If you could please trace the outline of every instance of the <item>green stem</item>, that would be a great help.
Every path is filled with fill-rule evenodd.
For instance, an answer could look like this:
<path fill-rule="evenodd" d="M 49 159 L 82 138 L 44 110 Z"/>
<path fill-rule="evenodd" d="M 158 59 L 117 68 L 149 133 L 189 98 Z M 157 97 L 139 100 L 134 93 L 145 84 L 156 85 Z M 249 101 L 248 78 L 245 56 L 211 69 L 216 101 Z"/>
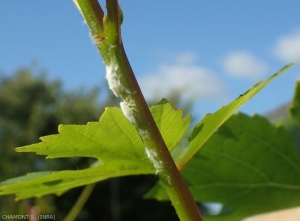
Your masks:
<path fill-rule="evenodd" d="M 144 144 L 147 156 L 152 162 L 158 176 L 166 189 L 172 203 L 179 217 L 183 221 L 203 221 L 200 212 L 187 186 L 177 168 L 163 139 L 146 103 L 129 62 L 125 52 L 121 38 L 120 23 L 120 8 L 117 0 L 106 0 L 108 14 L 99 19 L 102 12 L 101 6 L 94 5 L 97 0 L 77 0 L 80 9 L 90 29 L 92 35 L 103 58 L 107 68 L 107 77 L 110 89 L 114 92 L 116 96 L 120 96 L 124 102 L 121 102 L 121 107 L 124 114 L 135 126 Z M 95 23 L 104 28 L 94 28 Z M 100 8 L 99 13 L 95 8 Z M 97 21 L 90 19 L 90 18 L 98 19 Z"/>
<path fill-rule="evenodd" d="M 90 184 L 85 186 L 80 196 L 77 200 L 75 204 L 74 204 L 72 208 L 64 220 L 65 221 L 74 221 L 75 219 L 78 215 L 82 209 L 88 199 L 96 184 L 94 183 L 95 184 Z"/>

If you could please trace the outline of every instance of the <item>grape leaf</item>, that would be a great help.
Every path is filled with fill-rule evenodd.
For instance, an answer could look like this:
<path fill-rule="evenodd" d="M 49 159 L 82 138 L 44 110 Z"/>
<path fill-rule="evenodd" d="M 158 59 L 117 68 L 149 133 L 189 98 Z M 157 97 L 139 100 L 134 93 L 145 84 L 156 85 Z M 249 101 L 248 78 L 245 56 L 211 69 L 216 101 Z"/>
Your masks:
<path fill-rule="evenodd" d="M 182 115 L 183 113 L 181 109 L 177 110 L 177 114 L 172 113 L 175 111 L 173 109 L 166 99 L 162 99 L 158 104 L 162 105 L 166 105 L 169 107 L 167 108 L 161 108 L 161 106 L 157 105 L 154 106 L 150 108 L 150 110 L 159 129 L 164 139 L 164 140 L 167 144 L 169 151 L 172 151 L 188 130 L 191 120 L 191 116 L 187 116 L 183 121 L 182 119 Z"/>
<path fill-rule="evenodd" d="M 291 63 L 283 68 L 273 75 L 270 78 L 263 82 L 259 82 L 252 86 L 249 90 L 242 94 L 235 100 L 227 105 L 223 107 L 213 114 L 208 114 L 195 126 L 189 139 L 190 145 L 187 151 L 182 154 L 181 159 L 177 163 L 178 167 L 181 168 L 189 161 L 203 145 L 211 136 L 217 129 L 219 127 L 231 116 L 245 103 L 249 100 L 276 77 L 294 65 L 294 63 Z"/>
<path fill-rule="evenodd" d="M 32 173 L 5 181 L 0 184 L 0 195 L 15 194 L 17 200 L 32 197 L 40 197 L 47 194 L 55 193 L 59 195 L 72 188 L 96 182 L 113 177 L 142 174 L 154 174 L 155 172 L 152 164 L 147 157 L 141 140 L 135 128 L 124 116 L 122 112 L 119 108 L 107 108 L 98 122 L 91 122 L 86 125 L 59 125 L 59 134 L 42 137 L 40 143 L 22 147 L 16 149 L 17 152 L 35 152 L 41 155 L 48 155 L 47 158 L 77 157 L 89 157 L 96 158 L 98 162 L 89 168 L 75 171 L 45 172 Z M 191 120 L 190 116 L 182 119 L 182 110 L 175 111 L 166 100 L 162 100 L 160 103 L 152 107 L 151 111 L 158 126 L 168 147 L 173 148 L 180 140 L 185 133 Z"/>
<path fill-rule="evenodd" d="M 218 216 L 209 216 L 204 219 L 207 221 L 237 221 L 255 214 L 264 213 L 276 210 L 300 206 L 300 161 L 294 145 L 291 139 L 283 127 L 276 127 L 264 118 L 256 115 L 252 117 L 247 116 L 243 114 L 239 114 L 233 116 L 222 126 L 214 134 L 204 145 L 192 159 L 183 167 L 181 171 L 196 201 L 213 202 L 223 203 L 228 211 Z M 154 189 L 147 195 L 161 199 L 167 199 L 167 195 L 161 189 Z"/>

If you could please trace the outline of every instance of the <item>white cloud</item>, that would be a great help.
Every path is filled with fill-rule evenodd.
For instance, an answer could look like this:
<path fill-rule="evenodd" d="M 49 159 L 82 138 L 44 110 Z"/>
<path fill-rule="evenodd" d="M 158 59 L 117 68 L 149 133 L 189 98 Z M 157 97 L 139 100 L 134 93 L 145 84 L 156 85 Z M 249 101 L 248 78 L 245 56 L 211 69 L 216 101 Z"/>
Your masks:
<path fill-rule="evenodd" d="M 192 53 L 185 53 L 174 57 L 174 61 L 169 64 L 161 64 L 158 69 L 158 70 L 153 73 L 148 74 L 142 77 L 139 81 L 141 85 L 142 90 L 146 98 L 150 98 L 154 96 L 165 97 L 173 90 L 182 90 L 182 96 L 190 98 L 211 99 L 219 101 L 224 101 L 224 99 L 227 99 L 227 93 L 226 88 L 222 81 L 217 77 L 215 73 L 203 67 L 199 66 L 195 64 L 196 56 Z"/>
<path fill-rule="evenodd" d="M 264 63 L 248 52 L 241 51 L 237 51 L 229 54 L 225 57 L 222 63 L 223 65 L 224 70 L 230 75 L 234 77 L 246 78 L 255 79 L 263 77 L 267 73 L 268 69 L 268 66 Z"/>
<path fill-rule="evenodd" d="M 298 30 L 290 34 L 280 37 L 277 41 L 274 51 L 275 55 L 285 62 L 292 62 L 300 59 L 300 30 Z"/>
<path fill-rule="evenodd" d="M 181 64 L 190 64 L 194 63 L 197 59 L 196 55 L 194 53 L 190 52 L 184 52 L 186 53 L 182 53 L 174 56 L 174 61 Z"/>

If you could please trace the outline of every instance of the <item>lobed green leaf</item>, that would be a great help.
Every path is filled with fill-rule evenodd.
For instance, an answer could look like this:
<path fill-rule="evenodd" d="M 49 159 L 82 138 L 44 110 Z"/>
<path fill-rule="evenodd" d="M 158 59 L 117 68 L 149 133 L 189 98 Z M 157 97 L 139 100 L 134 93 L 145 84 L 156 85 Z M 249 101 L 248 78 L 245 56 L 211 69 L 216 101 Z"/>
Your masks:
<path fill-rule="evenodd" d="M 41 155 L 47 155 L 47 158 L 78 157 L 89 157 L 96 158 L 99 162 L 86 169 L 73 171 L 45 172 L 32 173 L 5 181 L 0 184 L 0 195 L 15 194 L 17 200 L 32 197 L 40 197 L 44 195 L 54 193 L 59 195 L 72 188 L 97 182 L 108 178 L 131 175 L 146 174 L 154 174 L 155 172 L 153 165 L 146 156 L 143 144 L 135 128 L 124 116 L 122 112 L 119 108 L 107 108 L 98 122 L 91 122 L 86 125 L 59 125 L 59 134 L 42 137 L 40 143 L 22 147 L 16 149 L 17 152 L 35 152 Z M 175 111 L 167 101 L 164 100 L 150 109 L 167 145 L 171 150 L 179 142 L 189 126 L 190 121 L 190 117 L 182 118 L 182 110 Z"/>
<path fill-rule="evenodd" d="M 183 154 L 181 158 L 177 163 L 181 169 L 197 152 L 212 135 L 218 128 L 244 104 L 249 100 L 268 84 L 275 78 L 282 73 L 295 64 L 296 63 L 291 63 L 283 68 L 273 75 L 270 78 L 263 82 L 259 82 L 252 86 L 249 90 L 242 94 L 235 100 L 227 105 L 223 107 L 213 114 L 208 114 L 195 126 L 189 139 L 190 145 L 189 149 Z"/>
<path fill-rule="evenodd" d="M 210 221 L 239 221 L 246 217 L 261 213 L 288 208 L 295 207 L 300 205 L 300 161 L 294 145 L 290 137 L 282 127 L 276 127 L 264 118 L 256 115 L 252 117 L 247 116 L 243 114 L 239 114 L 233 116 L 222 126 L 214 134 L 204 145 L 200 150 L 186 165 L 181 171 L 196 201 L 213 202 L 218 202 L 223 204 L 227 209 L 227 213 L 223 213 L 218 216 L 206 217 L 205 220 Z M 168 199 L 161 189 L 152 189 L 152 196 L 162 199 Z"/>

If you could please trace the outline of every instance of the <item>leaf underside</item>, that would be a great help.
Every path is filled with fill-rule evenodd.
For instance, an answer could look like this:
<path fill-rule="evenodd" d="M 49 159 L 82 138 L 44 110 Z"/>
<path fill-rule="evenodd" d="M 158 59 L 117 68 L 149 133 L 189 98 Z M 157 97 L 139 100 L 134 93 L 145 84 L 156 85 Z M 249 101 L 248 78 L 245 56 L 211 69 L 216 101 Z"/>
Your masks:
<path fill-rule="evenodd" d="M 265 118 L 256 115 L 252 117 L 247 116 L 243 114 L 238 114 L 230 118 L 204 145 L 200 150 L 186 165 L 181 171 L 196 201 L 209 202 L 218 202 L 229 208 L 229 212 L 218 216 L 206 217 L 205 220 L 210 221 L 237 221 L 255 214 L 264 213 L 276 210 L 300 206 L 300 161 L 293 142 L 285 130 L 281 127 L 277 127 L 268 122 Z M 166 201 L 168 197 L 162 188 L 155 188 L 147 195 Z"/>
<path fill-rule="evenodd" d="M 40 155 L 48 155 L 47 158 L 78 157 L 90 157 L 98 159 L 98 163 L 89 168 L 75 171 L 45 172 L 32 173 L 5 181 L 0 184 L 0 195 L 16 194 L 16 200 L 32 197 L 40 197 L 44 195 L 54 193 L 59 195 L 72 188 L 101 181 L 109 178 L 123 176 L 143 174 L 154 174 L 155 172 L 152 164 L 147 157 L 144 150 L 143 144 L 135 128 L 124 116 L 122 112 L 119 108 L 107 108 L 98 122 L 91 122 L 86 125 L 59 125 L 59 134 L 42 137 L 40 143 L 22 147 L 16 149 L 17 152 L 35 152 Z M 150 109 L 168 147 L 171 149 L 175 147 L 185 133 L 190 124 L 191 116 L 182 119 L 182 110 L 175 111 L 167 101 L 164 100 Z"/>

